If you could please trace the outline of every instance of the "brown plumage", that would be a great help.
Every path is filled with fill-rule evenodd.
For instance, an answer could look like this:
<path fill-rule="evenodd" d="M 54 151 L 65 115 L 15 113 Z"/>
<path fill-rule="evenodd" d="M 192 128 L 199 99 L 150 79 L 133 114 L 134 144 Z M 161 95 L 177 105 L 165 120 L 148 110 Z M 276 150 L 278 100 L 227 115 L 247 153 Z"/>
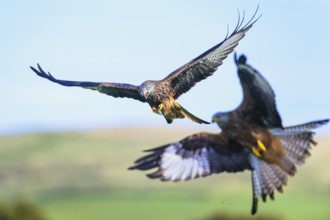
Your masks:
<path fill-rule="evenodd" d="M 139 159 L 135 163 L 130 169 L 147 170 L 154 168 L 158 169 L 147 176 L 163 180 L 178 181 L 187 180 L 222 172 L 237 172 L 247 170 L 252 170 L 253 200 L 251 213 L 255 214 L 257 210 L 258 198 L 262 197 L 263 202 L 268 197 L 274 201 L 274 191 L 283 192 L 283 188 L 287 183 L 288 174 L 292 176 L 296 173 L 296 165 L 301 165 L 309 155 L 311 146 L 316 144 L 313 139 L 314 132 L 312 130 L 328 123 L 328 119 L 316 121 L 290 127 L 283 127 L 280 116 L 276 108 L 275 95 L 268 82 L 262 77 L 258 71 L 246 64 L 246 56 L 241 56 L 238 60 L 235 54 L 235 60 L 238 70 L 238 74 L 243 89 L 244 97 L 240 106 L 235 110 L 228 112 L 221 112 L 214 114 L 212 121 L 217 123 L 222 130 L 220 134 L 198 133 L 187 137 L 179 141 L 146 151 L 151 153 Z"/>
<path fill-rule="evenodd" d="M 198 123 L 209 123 L 193 115 L 177 103 L 176 99 L 189 90 L 197 83 L 212 75 L 222 63 L 224 59 L 228 56 L 238 44 L 239 41 L 244 37 L 246 33 L 258 19 L 260 17 L 255 18 L 258 8 L 252 18 L 245 24 L 243 24 L 244 16 L 241 21 L 240 16 L 237 25 L 233 32 L 222 41 L 186 64 L 174 71 L 162 80 L 156 81 L 149 80 L 144 82 L 139 86 L 119 83 L 101 82 L 87 82 L 75 81 L 59 80 L 55 78 L 49 73 L 44 72 L 38 63 L 38 69 L 31 67 L 32 70 L 39 76 L 64 86 L 73 86 L 96 90 L 102 93 L 115 97 L 122 97 L 132 98 L 142 102 L 147 102 L 151 107 L 153 112 L 163 115 L 168 123 L 172 123 L 173 120 L 177 118 L 184 118 L 186 117 Z"/>

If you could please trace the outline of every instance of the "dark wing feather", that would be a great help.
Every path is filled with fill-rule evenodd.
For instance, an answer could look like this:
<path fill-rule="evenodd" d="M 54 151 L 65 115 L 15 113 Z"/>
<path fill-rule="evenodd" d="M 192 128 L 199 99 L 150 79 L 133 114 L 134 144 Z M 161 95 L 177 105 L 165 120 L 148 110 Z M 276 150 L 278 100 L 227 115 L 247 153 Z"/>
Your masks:
<path fill-rule="evenodd" d="M 153 173 L 147 174 L 148 177 L 153 178 L 160 178 L 161 180 L 182 181 L 210 175 L 213 173 L 228 172 L 235 172 L 242 171 L 246 169 L 251 169 L 249 159 L 249 151 L 246 149 L 232 144 L 223 134 L 197 133 L 186 138 L 180 141 L 149 150 L 150 154 L 143 157 L 134 162 L 136 164 L 128 169 L 147 170 L 157 168 Z"/>
<path fill-rule="evenodd" d="M 80 87 L 88 89 L 96 90 L 102 93 L 112 96 L 116 98 L 118 97 L 123 98 L 123 97 L 136 99 L 142 102 L 146 102 L 145 98 L 139 94 L 139 87 L 134 85 L 117 83 L 99 82 L 87 82 L 75 81 L 59 80 L 53 77 L 49 72 L 47 73 L 41 68 L 39 64 L 37 64 L 38 68 L 38 70 L 33 67 L 29 67 L 39 76 L 45 78 L 51 81 L 59 84 L 64 86 L 75 87 Z"/>
<path fill-rule="evenodd" d="M 244 95 L 243 100 L 241 104 L 236 111 L 248 122 L 258 123 L 263 126 L 271 128 L 278 127 L 282 127 L 282 123 L 281 118 L 276 108 L 275 95 L 270 85 L 263 77 L 259 72 L 246 63 L 246 57 L 242 54 L 238 60 L 235 53 L 235 60 L 238 70 L 238 74 L 242 87 Z"/>
<path fill-rule="evenodd" d="M 258 8 L 254 15 L 249 22 L 243 25 L 244 15 L 241 21 L 239 16 L 237 25 L 234 31 L 221 42 L 189 62 L 173 72 L 162 80 L 168 82 L 175 91 L 174 99 L 178 98 L 182 94 L 186 92 L 192 88 L 196 83 L 212 75 L 222 63 L 225 58 L 231 53 L 238 44 L 239 41 L 244 37 L 246 33 L 258 19 L 254 19 L 256 15 Z"/>

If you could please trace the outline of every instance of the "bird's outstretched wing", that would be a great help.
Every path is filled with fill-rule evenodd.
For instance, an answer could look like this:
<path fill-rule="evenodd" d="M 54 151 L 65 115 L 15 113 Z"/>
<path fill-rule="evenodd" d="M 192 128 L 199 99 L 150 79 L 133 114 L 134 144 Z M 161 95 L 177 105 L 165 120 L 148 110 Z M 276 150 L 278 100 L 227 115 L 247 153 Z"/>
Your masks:
<path fill-rule="evenodd" d="M 237 110 L 244 118 L 248 122 L 256 122 L 266 127 L 271 128 L 278 127 L 282 127 L 282 123 L 281 118 L 276 108 L 275 95 L 270 85 L 257 70 L 252 67 L 246 63 L 246 57 L 242 54 L 237 60 L 236 53 L 235 56 L 235 62 L 237 66 L 238 71 L 238 75 L 240 80 L 244 95 L 243 100 L 241 104 Z"/>
<path fill-rule="evenodd" d="M 157 168 L 153 173 L 147 174 L 148 177 L 153 178 L 158 178 L 165 181 L 182 181 L 210 175 L 213 173 L 228 172 L 236 172 L 251 169 L 249 158 L 249 151 L 244 148 L 236 146 L 229 142 L 228 138 L 221 134 L 197 133 L 177 142 L 146 151 L 151 153 L 135 161 L 135 165 L 129 168 L 130 169 L 147 170 Z"/>
<path fill-rule="evenodd" d="M 222 63 L 225 58 L 231 53 L 238 44 L 238 43 L 245 35 L 245 34 L 259 18 L 260 16 L 255 19 L 258 9 L 257 9 L 255 13 L 251 19 L 244 25 L 244 13 L 241 21 L 240 14 L 237 25 L 233 32 L 222 41 L 186 64 L 174 71 L 161 81 L 167 81 L 170 86 L 174 89 L 175 93 L 174 98 L 178 98 L 182 94 L 188 91 L 198 82 L 212 75 Z"/>
<path fill-rule="evenodd" d="M 146 101 L 144 97 L 140 95 L 139 91 L 139 87 L 134 85 L 118 83 L 100 82 L 89 82 L 75 81 L 59 80 L 53 77 L 49 72 L 47 73 L 41 68 L 39 64 L 37 64 L 38 68 L 30 67 L 38 76 L 45 78 L 51 81 L 59 84 L 64 86 L 75 87 L 80 87 L 88 89 L 96 90 L 102 93 L 112 96 L 116 98 L 118 97 L 123 98 L 123 97 L 136 99 L 142 102 L 146 102 Z"/>

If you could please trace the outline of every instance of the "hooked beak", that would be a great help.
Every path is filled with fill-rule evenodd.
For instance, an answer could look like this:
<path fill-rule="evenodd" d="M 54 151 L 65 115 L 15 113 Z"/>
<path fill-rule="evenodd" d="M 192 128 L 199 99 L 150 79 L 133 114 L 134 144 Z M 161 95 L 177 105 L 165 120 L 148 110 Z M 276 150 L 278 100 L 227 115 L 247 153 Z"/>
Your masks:
<path fill-rule="evenodd" d="M 216 123 L 220 120 L 216 117 L 213 117 L 212 119 L 212 123 L 215 123 L 216 121 Z"/>

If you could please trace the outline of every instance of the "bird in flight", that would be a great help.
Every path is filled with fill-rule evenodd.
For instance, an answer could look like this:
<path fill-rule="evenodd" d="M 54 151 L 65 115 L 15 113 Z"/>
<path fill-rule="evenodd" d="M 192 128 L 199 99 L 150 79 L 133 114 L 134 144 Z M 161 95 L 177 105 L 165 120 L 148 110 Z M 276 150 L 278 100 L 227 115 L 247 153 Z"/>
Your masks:
<path fill-rule="evenodd" d="M 329 119 L 314 121 L 289 127 L 283 127 L 280 116 L 276 107 L 274 92 L 268 82 L 263 78 L 259 72 L 246 63 L 246 58 L 243 54 L 238 60 L 235 53 L 235 60 L 238 70 L 238 74 L 244 95 L 243 100 L 238 108 L 229 112 L 221 112 L 214 114 L 212 121 L 217 123 L 222 131 L 215 134 L 203 132 L 189 136 L 177 142 L 171 143 L 154 149 L 148 150 L 149 154 L 135 161 L 134 165 L 128 169 L 147 170 L 157 168 L 153 172 L 146 175 L 151 178 L 158 178 L 164 181 L 182 181 L 210 175 L 214 173 L 227 172 L 237 172 L 251 169 L 252 177 L 253 201 L 251 213 L 256 214 L 259 196 L 265 203 L 267 196 L 274 201 L 274 191 L 283 192 L 283 186 L 287 184 L 288 175 L 293 176 L 296 172 L 296 165 L 301 165 L 310 154 L 311 145 L 317 145 L 313 138 L 314 133 L 312 130 L 328 123 Z"/>
<path fill-rule="evenodd" d="M 192 60 L 171 73 L 163 79 L 158 81 L 148 80 L 138 86 L 129 84 L 106 82 L 92 82 L 76 81 L 60 80 L 53 77 L 49 72 L 47 74 L 37 63 L 38 69 L 30 67 L 37 75 L 64 86 L 79 87 L 98 91 L 105 94 L 115 97 L 122 97 L 131 98 L 143 102 L 147 102 L 150 106 L 153 112 L 159 114 L 163 115 L 168 123 L 172 123 L 173 120 L 177 118 L 188 118 L 195 122 L 209 124 L 209 122 L 203 120 L 193 115 L 180 105 L 176 100 L 178 98 L 184 93 L 188 91 L 198 82 L 205 79 L 213 74 L 222 63 L 225 58 L 231 53 L 238 44 L 239 41 L 244 37 L 246 33 L 260 17 L 256 17 L 258 9 L 257 9 L 252 18 L 244 25 L 244 13 L 241 20 L 239 15 L 237 26 L 229 36 L 228 33 L 224 40 L 211 48 Z"/>

